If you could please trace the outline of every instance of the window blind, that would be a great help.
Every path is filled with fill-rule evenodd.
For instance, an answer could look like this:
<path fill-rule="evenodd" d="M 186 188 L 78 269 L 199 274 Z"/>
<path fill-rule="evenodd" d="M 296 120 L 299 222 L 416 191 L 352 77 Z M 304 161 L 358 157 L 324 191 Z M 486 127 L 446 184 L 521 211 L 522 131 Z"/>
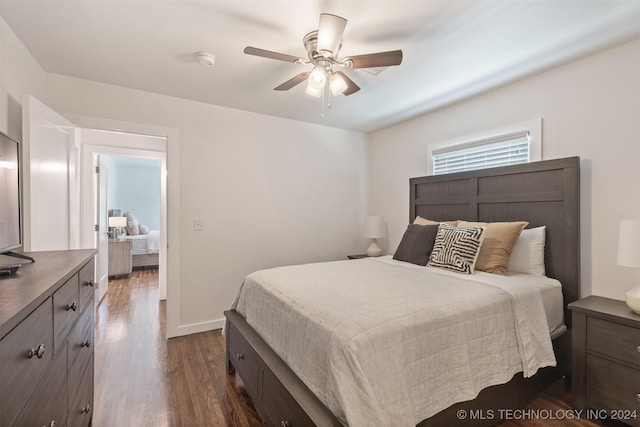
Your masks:
<path fill-rule="evenodd" d="M 530 131 L 520 131 L 466 143 L 441 149 L 433 152 L 433 174 L 436 175 L 495 167 L 526 163 L 529 163 L 530 143 Z"/>

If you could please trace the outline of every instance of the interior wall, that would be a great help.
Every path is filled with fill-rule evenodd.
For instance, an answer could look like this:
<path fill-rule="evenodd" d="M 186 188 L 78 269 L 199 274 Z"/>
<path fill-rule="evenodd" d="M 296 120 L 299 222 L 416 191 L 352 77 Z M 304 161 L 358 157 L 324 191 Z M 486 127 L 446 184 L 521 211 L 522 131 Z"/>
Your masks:
<path fill-rule="evenodd" d="M 169 241 L 169 257 L 179 257 L 180 274 L 177 283 L 169 283 L 169 299 L 173 298 L 172 287 L 178 292 L 180 334 L 222 326 L 223 311 L 229 308 L 244 277 L 257 269 L 289 264 L 342 259 L 348 254 L 361 252 L 363 247 L 362 224 L 366 214 L 367 158 L 367 135 L 263 115 L 58 75 L 48 74 L 46 85 L 46 101 L 79 125 L 85 116 L 174 128 L 179 131 L 179 146 L 175 154 L 169 146 L 167 165 L 170 217 L 174 209 L 178 217 L 180 253 L 172 253 Z M 172 162 L 179 162 L 179 181 L 172 173 Z M 194 219 L 200 219 L 204 230 L 194 232 Z"/>
<path fill-rule="evenodd" d="M 29 52 L 2 18 L 0 16 L 0 130 L 22 142 L 22 100 L 24 95 L 30 94 L 41 100 L 44 96 L 44 89 L 45 73 Z"/>
<path fill-rule="evenodd" d="M 581 264 L 582 296 L 592 294 L 624 300 L 624 293 L 640 280 L 640 270 L 616 266 L 616 251 L 620 218 L 640 218 L 640 162 L 640 40 L 636 40 L 511 84 L 372 134 L 370 147 L 369 210 L 386 217 L 389 235 L 386 250 L 392 254 L 400 240 L 409 220 L 409 178 L 426 175 L 427 148 L 430 144 L 540 117 L 543 121 L 542 160 L 572 156 L 581 156 Z"/>
<path fill-rule="evenodd" d="M 120 209 L 121 213 L 130 212 L 134 214 L 141 224 L 148 226 L 150 230 L 159 230 L 160 214 L 160 162 L 156 160 L 137 159 L 135 165 L 130 165 L 127 160 L 123 165 L 119 157 L 111 157 L 109 173 L 109 192 L 111 197 L 108 201 L 109 209 Z"/>

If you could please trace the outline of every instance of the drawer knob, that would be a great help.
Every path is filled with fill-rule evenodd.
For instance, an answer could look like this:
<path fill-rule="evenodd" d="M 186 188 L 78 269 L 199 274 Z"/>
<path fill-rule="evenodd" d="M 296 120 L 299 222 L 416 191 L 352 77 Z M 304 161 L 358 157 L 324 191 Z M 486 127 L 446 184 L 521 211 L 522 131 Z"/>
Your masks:
<path fill-rule="evenodd" d="M 87 340 L 83 342 L 80 345 L 80 347 L 88 347 L 86 348 L 90 347 L 91 342 L 89 341 L 91 340 Z"/>
<path fill-rule="evenodd" d="M 88 414 L 90 410 L 90 406 L 91 405 L 87 404 L 81 408 L 80 413 L 83 414 Z"/>
<path fill-rule="evenodd" d="M 91 281 L 86 281 L 84 282 L 84 286 L 91 287 L 93 287 L 95 284 L 94 280 L 89 280 Z"/>
<path fill-rule="evenodd" d="M 69 305 L 68 303 L 65 307 L 65 308 L 67 311 L 71 310 L 75 312 L 77 310 L 77 306 L 78 307 L 76 302 L 73 302 L 73 303 Z"/>
<path fill-rule="evenodd" d="M 237 359 L 240 360 L 244 359 L 244 355 L 239 353 L 236 356 Z"/>
<path fill-rule="evenodd" d="M 28 353 L 28 358 L 30 359 L 34 357 L 35 356 L 39 359 L 43 358 L 45 352 L 45 348 L 44 344 L 40 344 L 37 349 L 35 349 L 31 348 Z"/>
<path fill-rule="evenodd" d="M 638 346 L 637 347 L 637 352 L 640 353 L 640 345 Z"/>
<path fill-rule="evenodd" d="M 281 422 L 281 427 L 290 427 L 291 425 L 289 421 L 283 420 Z"/>
<path fill-rule="evenodd" d="M 640 393 L 636 394 L 636 398 L 639 402 L 640 400 Z"/>

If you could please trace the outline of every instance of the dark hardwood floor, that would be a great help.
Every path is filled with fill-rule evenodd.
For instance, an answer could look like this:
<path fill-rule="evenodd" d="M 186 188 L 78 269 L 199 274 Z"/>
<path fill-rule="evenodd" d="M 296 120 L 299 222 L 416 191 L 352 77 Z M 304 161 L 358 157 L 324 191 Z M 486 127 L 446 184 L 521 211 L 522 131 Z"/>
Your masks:
<path fill-rule="evenodd" d="M 109 291 L 97 310 L 95 343 L 95 403 L 93 423 L 94 427 L 149 426 L 252 426 L 264 426 L 245 392 L 240 381 L 226 375 L 225 369 L 224 340 L 219 330 L 165 340 L 165 303 L 158 301 L 158 270 L 133 271 L 131 278 L 109 281 Z M 561 381 L 548 389 L 526 408 L 534 410 L 562 411 L 570 408 L 568 395 Z M 561 419 L 551 420 L 512 420 L 500 424 L 507 427 L 532 426 L 597 426 L 601 425 L 590 421 Z"/>

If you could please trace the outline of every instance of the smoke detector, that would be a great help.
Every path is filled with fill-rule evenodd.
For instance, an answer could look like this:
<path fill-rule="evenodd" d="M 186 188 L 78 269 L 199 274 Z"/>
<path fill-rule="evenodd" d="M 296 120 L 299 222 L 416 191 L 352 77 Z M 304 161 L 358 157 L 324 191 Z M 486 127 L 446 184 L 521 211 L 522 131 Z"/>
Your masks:
<path fill-rule="evenodd" d="M 215 63 L 215 58 L 212 54 L 204 52 L 197 52 L 196 51 L 195 56 L 200 64 L 207 66 L 213 66 Z"/>

